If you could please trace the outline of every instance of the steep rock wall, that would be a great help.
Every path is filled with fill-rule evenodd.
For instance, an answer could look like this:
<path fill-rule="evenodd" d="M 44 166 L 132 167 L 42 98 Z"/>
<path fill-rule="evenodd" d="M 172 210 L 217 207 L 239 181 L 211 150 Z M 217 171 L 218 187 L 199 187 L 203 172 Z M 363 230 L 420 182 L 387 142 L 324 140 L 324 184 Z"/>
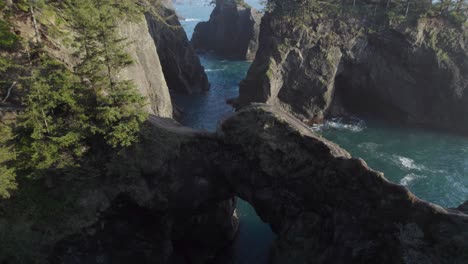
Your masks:
<path fill-rule="evenodd" d="M 175 12 L 172 8 L 171 2 L 167 2 L 157 8 L 159 9 L 158 14 L 152 13 L 147 13 L 146 17 L 149 27 L 150 33 L 156 44 L 159 53 L 164 74 L 170 90 L 185 93 L 189 93 L 200 92 L 208 89 L 209 85 L 207 77 L 199 59 L 189 41 L 184 30 L 181 25 Z"/>
<path fill-rule="evenodd" d="M 162 117 L 172 117 L 173 111 L 169 90 L 166 82 L 158 53 L 153 39 L 149 33 L 149 28 L 146 20 L 143 19 L 139 22 L 128 22 L 120 26 L 118 30 L 120 34 L 130 44 L 126 46 L 126 51 L 133 59 L 133 64 L 121 71 L 120 78 L 133 80 L 141 94 L 148 98 L 149 102 L 147 109 L 148 112 Z"/>
<path fill-rule="evenodd" d="M 468 131 L 468 51 L 468 41 L 466 30 L 442 18 L 420 18 L 414 26 L 387 26 L 376 31 L 364 25 L 362 20 L 355 18 L 334 19 L 326 17 L 312 21 L 311 25 L 299 25 L 268 14 L 263 20 L 261 27 L 260 50 L 246 78 L 241 84 L 238 107 L 245 106 L 252 102 L 263 102 L 281 107 L 305 121 L 318 122 L 327 116 L 357 114 L 362 115 L 371 115 L 401 122 L 464 131 Z"/>

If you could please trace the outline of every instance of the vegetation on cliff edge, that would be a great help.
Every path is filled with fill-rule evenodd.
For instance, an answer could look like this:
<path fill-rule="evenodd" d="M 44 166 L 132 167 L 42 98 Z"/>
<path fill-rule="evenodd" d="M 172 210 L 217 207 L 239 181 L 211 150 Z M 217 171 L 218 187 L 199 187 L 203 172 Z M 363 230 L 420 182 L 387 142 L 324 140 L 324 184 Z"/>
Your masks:
<path fill-rule="evenodd" d="M 104 153 L 115 153 L 122 149 L 130 146 L 138 140 L 140 128 L 148 115 L 142 110 L 147 100 L 138 93 L 133 81 L 119 79 L 119 72 L 132 63 L 131 57 L 123 51 L 128 42 L 117 34 L 117 27 L 125 21 L 134 21 L 142 17 L 140 5 L 132 0 L 69 0 L 65 1 L 49 0 L 22 0 L 2 4 L 0 16 L 0 89 L 0 108 L 12 107 L 21 110 L 17 121 L 13 124 L 1 124 L 2 140 L 0 144 L 0 197 L 10 197 L 10 191 L 16 187 L 15 174 L 35 179 L 50 178 L 69 174 L 84 165 L 87 158 L 95 152 Z M 51 55 L 47 48 L 55 48 L 50 39 L 52 32 L 63 39 L 68 39 L 77 62 L 73 69 L 66 66 Z M 29 25 L 34 33 L 21 37 L 14 29 L 18 21 Z"/>

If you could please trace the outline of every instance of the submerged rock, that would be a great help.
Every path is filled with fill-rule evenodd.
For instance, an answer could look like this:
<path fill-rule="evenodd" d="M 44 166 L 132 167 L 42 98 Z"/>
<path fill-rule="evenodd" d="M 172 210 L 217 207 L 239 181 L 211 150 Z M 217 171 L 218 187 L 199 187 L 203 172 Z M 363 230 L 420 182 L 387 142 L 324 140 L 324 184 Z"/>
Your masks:
<path fill-rule="evenodd" d="M 244 1 L 224 0 L 217 0 L 215 9 L 213 11 L 208 22 L 202 22 L 197 25 L 191 41 L 195 49 L 202 51 L 212 51 L 221 56 L 238 59 L 254 60 L 258 47 L 258 41 L 260 21 L 262 16 L 260 12 L 247 5 Z"/>
<path fill-rule="evenodd" d="M 238 107 L 243 107 L 252 102 L 261 102 L 279 106 L 303 120 L 311 122 L 317 122 L 328 116 L 353 115 L 367 115 L 405 123 L 464 131 L 468 131 L 468 41 L 465 28 L 454 24 L 446 18 L 430 17 L 420 18 L 412 24 L 371 24 L 364 18 L 345 16 L 337 19 L 331 15 L 321 14 L 314 20 L 306 24 L 292 20 L 288 21 L 282 17 L 272 14 L 266 14 L 261 25 L 259 51 L 246 79 L 241 83 Z"/>

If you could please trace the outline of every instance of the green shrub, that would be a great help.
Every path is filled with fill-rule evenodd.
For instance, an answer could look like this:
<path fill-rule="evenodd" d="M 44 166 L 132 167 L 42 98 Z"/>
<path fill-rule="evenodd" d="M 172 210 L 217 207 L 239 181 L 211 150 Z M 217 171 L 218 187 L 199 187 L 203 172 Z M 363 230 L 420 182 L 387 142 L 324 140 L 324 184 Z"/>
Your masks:
<path fill-rule="evenodd" d="M 0 49 L 9 51 L 14 50 L 19 46 L 19 37 L 15 34 L 10 31 L 10 27 L 8 23 L 0 18 Z"/>

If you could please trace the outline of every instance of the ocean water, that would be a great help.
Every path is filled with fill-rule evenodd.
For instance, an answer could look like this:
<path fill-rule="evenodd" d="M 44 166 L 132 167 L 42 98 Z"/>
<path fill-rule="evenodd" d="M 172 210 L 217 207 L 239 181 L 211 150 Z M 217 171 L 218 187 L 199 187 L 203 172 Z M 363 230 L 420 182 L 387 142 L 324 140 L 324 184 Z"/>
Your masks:
<path fill-rule="evenodd" d="M 311 129 L 343 147 L 355 157 L 363 158 L 372 168 L 384 172 L 387 179 L 405 186 L 419 197 L 433 203 L 448 207 L 456 207 L 468 199 L 468 138 L 452 134 L 398 126 L 374 120 L 346 119 L 332 119 L 321 125 L 315 126 Z M 183 109 L 184 113 L 182 123 L 188 126 L 213 131 L 222 120 L 233 113 L 233 109 L 225 103 L 227 99 L 238 97 L 238 83 L 245 77 L 250 62 L 226 60 L 209 54 L 199 54 L 211 84 L 211 89 L 205 93 L 194 95 L 174 94 L 174 103 Z M 248 203 L 240 200 L 238 211 L 241 220 L 240 233 L 235 245 L 235 264 L 262 264 L 268 261 L 269 249 L 275 237 L 268 225 L 262 222 Z M 197 23 L 208 19 L 213 7 L 209 5 L 210 0 L 187 0 L 183 5 L 176 5 L 177 12 L 187 19 L 181 22 L 190 39 Z M 260 9 L 258 1 L 253 0 L 248 3 Z"/>
<path fill-rule="evenodd" d="M 447 207 L 456 207 L 468 199 L 468 137 L 418 128 L 409 128 L 374 120 L 344 119 L 334 119 L 328 121 L 324 124 L 311 128 L 328 139 L 338 144 L 356 157 L 364 159 L 370 167 L 385 173 L 387 179 L 405 186 L 420 198 Z"/>

